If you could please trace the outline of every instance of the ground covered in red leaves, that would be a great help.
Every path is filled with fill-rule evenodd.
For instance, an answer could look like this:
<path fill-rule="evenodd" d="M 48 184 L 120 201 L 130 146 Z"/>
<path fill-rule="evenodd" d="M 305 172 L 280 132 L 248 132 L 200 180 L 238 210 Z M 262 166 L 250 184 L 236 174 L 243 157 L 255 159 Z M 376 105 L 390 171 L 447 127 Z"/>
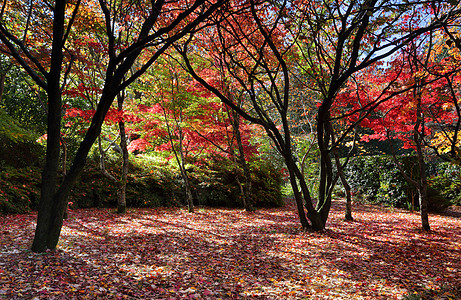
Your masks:
<path fill-rule="evenodd" d="M 36 214 L 0 216 L 0 299 L 323 299 L 419 299 L 415 292 L 427 299 L 461 299 L 461 218 L 459 213 L 429 216 L 433 232 L 422 233 L 418 213 L 365 205 L 354 204 L 354 222 L 343 221 L 343 202 L 337 201 L 333 206 L 327 229 L 319 233 L 302 233 L 293 205 L 275 209 L 261 209 L 254 213 L 231 209 L 199 208 L 192 214 L 181 208 L 134 209 L 122 216 L 107 209 L 74 210 L 65 222 L 57 251 L 38 254 L 29 251 L 35 225 Z"/>

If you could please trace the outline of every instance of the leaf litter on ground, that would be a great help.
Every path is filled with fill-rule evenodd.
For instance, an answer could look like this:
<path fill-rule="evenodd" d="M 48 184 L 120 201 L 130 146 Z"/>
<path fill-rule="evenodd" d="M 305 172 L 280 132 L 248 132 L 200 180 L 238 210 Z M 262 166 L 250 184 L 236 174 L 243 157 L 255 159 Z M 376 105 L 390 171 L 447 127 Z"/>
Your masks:
<path fill-rule="evenodd" d="M 80 209 L 71 211 L 69 219 L 65 220 L 57 250 L 39 254 L 29 251 L 35 227 L 36 214 L 0 216 L 0 299 L 395 299 L 408 298 L 412 295 L 424 295 L 423 299 L 461 299 L 461 221 L 459 212 L 449 215 L 430 215 L 432 232 L 427 233 L 420 231 L 419 213 L 354 203 L 354 222 L 343 221 L 344 202 L 334 201 L 326 231 L 313 233 L 302 232 L 292 203 L 277 209 L 261 209 L 253 213 L 235 209 L 211 208 L 198 208 L 194 214 L 180 208 L 131 209 L 126 215 L 119 215 L 108 209 Z"/>

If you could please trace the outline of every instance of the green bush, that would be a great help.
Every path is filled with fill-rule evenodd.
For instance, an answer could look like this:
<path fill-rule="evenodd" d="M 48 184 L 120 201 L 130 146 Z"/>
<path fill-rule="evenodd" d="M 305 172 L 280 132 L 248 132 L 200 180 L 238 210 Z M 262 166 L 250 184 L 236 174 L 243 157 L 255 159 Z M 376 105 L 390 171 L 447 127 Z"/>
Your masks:
<path fill-rule="evenodd" d="M 448 200 L 451 205 L 461 205 L 461 169 L 458 165 L 446 162 L 444 162 L 436 165 L 434 172 L 434 176 L 429 179 L 429 183 L 432 188 L 438 191 L 440 196 Z"/>
<path fill-rule="evenodd" d="M 232 161 L 224 158 L 216 158 L 201 168 L 195 168 L 191 175 L 191 180 L 193 192 L 199 205 L 233 207 L 243 207 L 243 201 L 237 179 L 238 176 L 241 184 L 245 185 L 243 174 L 243 170 L 236 168 Z M 255 160 L 250 163 L 251 183 L 251 199 L 249 199 L 250 205 L 254 207 L 275 207 L 283 205 L 282 186 L 282 173 L 273 165 L 267 161 L 259 160 Z"/>
<path fill-rule="evenodd" d="M 186 204 L 184 188 L 184 183 L 178 171 L 170 165 L 158 163 L 153 164 L 145 162 L 140 158 L 132 158 L 129 168 L 129 172 L 126 193 L 127 207 L 136 207 L 180 206 Z M 188 173 L 196 206 L 197 205 L 234 207 L 243 207 L 243 202 L 237 182 L 237 176 L 244 185 L 243 172 L 235 166 L 232 161 L 222 157 L 209 160 L 203 164 L 188 164 Z M 8 166 L 0 170 L 0 213 L 23 213 L 37 208 L 40 194 L 40 171 L 39 167 L 19 168 Z M 118 184 L 105 177 L 100 170 L 98 158 L 91 156 L 81 175 L 72 190 L 69 200 L 72 208 L 109 207 L 116 207 L 118 196 Z M 283 205 L 283 199 L 281 190 L 282 180 L 282 173 L 270 163 L 261 159 L 250 164 L 252 184 L 252 191 L 250 203 L 253 207 L 271 207 Z M 117 179 L 120 175 L 121 168 L 119 159 L 111 156 L 106 163 L 106 169 Z"/>
<path fill-rule="evenodd" d="M 419 196 L 416 188 L 403 177 L 394 162 L 392 156 L 376 156 L 353 157 L 350 161 L 346 168 L 345 173 L 352 189 L 358 194 L 359 198 L 369 203 L 373 203 L 408 209 L 419 209 Z M 429 180 L 428 192 L 428 210 L 434 212 L 438 212 L 443 210 L 451 204 L 448 200 L 457 198 L 461 189 L 461 182 L 460 178 L 457 185 L 453 178 L 456 178 L 453 171 L 445 172 L 443 167 L 436 165 L 428 165 L 428 169 L 438 169 L 440 174 L 449 174 L 451 177 L 439 175 Z M 402 156 L 398 158 L 403 168 L 408 175 L 415 180 L 419 180 L 419 170 L 416 156 Z"/>
<path fill-rule="evenodd" d="M 38 166 L 44 154 L 44 148 L 36 142 L 38 135 L 20 127 L 17 121 L 12 118 L 2 110 L 0 108 L 0 144 L 2 148 L 0 152 L 0 168 L 3 166 L 10 166 L 18 168 L 22 168 L 32 166 Z"/>
<path fill-rule="evenodd" d="M 0 213 L 24 213 L 28 212 L 32 209 L 37 209 L 40 195 L 40 171 L 37 167 L 21 168 L 16 168 L 10 166 L 4 167 L 0 174 Z"/>
<path fill-rule="evenodd" d="M 345 174 L 352 189 L 358 194 L 359 198 L 369 203 L 373 203 L 408 209 L 419 209 L 418 193 L 415 187 L 404 178 L 395 164 L 391 156 L 367 156 L 365 157 L 355 157 L 351 159 L 345 170 Z M 449 205 L 445 195 L 442 180 L 436 184 L 432 181 L 428 189 L 428 207 L 429 211 L 441 211 Z M 406 173 L 415 180 L 419 180 L 419 172 L 417 158 L 414 156 L 400 156 L 399 160 Z"/>
<path fill-rule="evenodd" d="M 378 191 L 380 187 L 380 175 L 379 170 L 376 166 L 376 158 L 373 156 L 367 156 L 363 157 L 355 157 L 351 158 L 349 162 L 344 171 L 345 175 L 352 190 L 363 200 L 371 203 L 376 202 L 377 196 Z"/>
<path fill-rule="evenodd" d="M 417 192 L 416 188 L 405 179 L 395 164 L 392 157 L 388 156 L 379 156 L 377 158 L 375 167 L 379 172 L 379 179 L 380 185 L 376 196 L 377 202 L 388 206 L 411 209 L 415 209 L 418 203 L 417 198 L 415 199 Z M 419 180 L 419 173 L 417 159 L 415 156 L 402 156 L 398 158 L 406 174 L 415 180 Z"/>
<path fill-rule="evenodd" d="M 282 190 L 283 181 L 282 172 L 273 165 L 267 161 L 259 160 L 252 163 L 251 168 L 252 178 L 253 206 L 258 207 L 279 207 L 284 205 Z"/>

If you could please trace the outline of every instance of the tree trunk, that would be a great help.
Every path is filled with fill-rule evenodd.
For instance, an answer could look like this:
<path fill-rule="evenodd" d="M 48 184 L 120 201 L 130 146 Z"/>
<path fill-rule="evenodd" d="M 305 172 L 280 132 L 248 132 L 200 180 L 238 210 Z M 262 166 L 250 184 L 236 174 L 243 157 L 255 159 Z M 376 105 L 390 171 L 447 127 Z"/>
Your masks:
<path fill-rule="evenodd" d="M 232 111 L 233 128 L 234 134 L 236 138 L 239 154 L 238 156 L 240 164 L 243 170 L 245 182 L 243 203 L 244 205 L 244 209 L 248 211 L 253 211 L 254 209 L 250 201 L 251 197 L 251 174 L 250 169 L 246 160 L 240 132 L 240 117 L 236 111 Z"/>
<path fill-rule="evenodd" d="M 333 173 L 332 164 L 329 147 L 331 134 L 330 129 L 331 126 L 329 118 L 329 112 L 319 108 L 318 119 L 317 137 L 320 154 L 320 174 L 318 196 L 319 199 L 317 204 L 316 209 L 320 214 L 323 222 L 325 225 L 328 218 L 331 206 L 331 198 L 332 188 L 334 184 L 333 179 Z"/>
<path fill-rule="evenodd" d="M 420 133 L 418 129 L 422 126 L 423 118 L 421 107 L 421 98 L 419 97 L 417 108 L 417 121 L 415 127 L 414 135 L 414 139 L 416 144 L 416 149 L 418 160 L 420 175 L 420 181 L 418 185 L 419 202 L 422 227 L 423 231 L 430 231 L 430 227 L 428 217 L 428 212 L 427 187 L 428 187 L 426 170 L 425 165 L 423 153 L 422 144 Z"/>
<path fill-rule="evenodd" d="M 344 174 L 343 169 L 339 161 L 339 156 L 337 159 L 337 167 L 338 175 L 340 179 L 345 192 L 346 197 L 345 216 L 345 220 L 351 221 L 353 220 L 352 213 L 352 204 L 351 189 Z"/>
<path fill-rule="evenodd" d="M 335 158 L 335 162 L 338 174 L 337 175 L 340 179 L 345 192 L 346 198 L 345 216 L 345 220 L 351 221 L 353 220 L 352 213 L 351 193 L 351 189 L 350 186 L 347 181 L 346 177 L 344 173 L 344 168 L 347 164 L 347 162 L 350 156 L 351 152 L 349 152 L 349 155 L 344 165 L 342 165 L 340 159 L 337 147 L 336 146 L 333 150 L 334 158 Z M 334 180 L 333 184 L 335 184 L 336 180 Z M 354 144 L 355 142 L 355 137 L 354 139 Z"/>
<path fill-rule="evenodd" d="M 194 210 L 193 198 L 191 190 L 190 183 L 188 178 L 186 169 L 185 164 L 185 158 L 183 148 L 183 137 L 182 130 L 183 129 L 179 128 L 179 147 L 180 161 L 178 161 L 181 172 L 181 174 L 183 178 L 185 186 L 186 197 L 188 208 L 188 212 L 192 213 Z"/>
<path fill-rule="evenodd" d="M 125 124 L 123 120 L 119 121 L 120 139 L 120 146 L 122 150 L 122 157 L 123 161 L 121 178 L 119 184 L 119 191 L 117 208 L 117 212 L 120 214 L 126 213 L 126 190 L 128 170 L 129 160 L 129 154 L 127 148 L 127 140 L 126 135 Z M 118 95 L 118 108 L 121 112 L 123 109 L 124 93 Z"/>
<path fill-rule="evenodd" d="M 290 155 L 285 157 L 285 162 L 289 172 L 290 178 L 290 182 L 292 186 L 295 199 L 297 206 L 298 213 L 303 229 L 310 229 L 314 231 L 319 231 L 325 229 L 325 223 L 322 219 L 320 214 L 313 206 L 312 201 L 306 182 L 299 169 L 296 165 Z M 306 214 L 304 210 L 303 201 L 307 210 L 307 217 L 310 222 L 310 225 L 306 218 Z M 301 190 L 301 192 L 298 187 L 299 183 Z"/>
<path fill-rule="evenodd" d="M 60 138 L 60 142 L 62 147 L 62 176 L 65 177 L 67 173 L 67 145 L 66 141 L 61 134 Z M 64 215 L 64 219 L 67 219 L 68 217 L 68 213 L 69 209 L 67 204 L 66 207 Z"/>
<path fill-rule="evenodd" d="M 103 121 L 108 110 L 115 97 L 106 94 L 108 91 L 103 91 L 100 102 L 87 132 L 77 151 L 71 167 L 64 180 L 57 191 L 54 195 L 51 208 L 52 216 L 51 225 L 48 230 L 47 239 L 47 248 L 53 250 L 55 249 L 58 242 L 63 222 L 63 217 L 67 202 L 71 189 L 82 172 L 86 162 L 87 156 L 94 142 L 100 134 Z"/>
<path fill-rule="evenodd" d="M 173 134 L 169 123 L 167 114 L 166 109 L 162 106 L 165 122 L 166 127 L 167 125 L 168 138 L 169 136 L 171 146 L 180 170 L 181 176 L 184 182 L 185 187 L 186 201 L 188 206 L 188 210 L 190 213 L 194 212 L 193 198 L 190 185 L 188 178 L 187 173 L 185 166 L 185 158 L 183 148 L 183 134 L 181 126 L 182 112 L 179 112 L 179 120 L 175 119 L 179 137 L 179 146 L 177 151 L 173 141 Z"/>
<path fill-rule="evenodd" d="M 345 190 L 346 196 L 345 218 L 345 220 L 352 221 L 353 221 L 352 213 L 352 209 L 351 190 L 349 185 L 346 180 L 344 182 L 342 177 L 341 179 L 343 183 L 343 186 Z"/>
<path fill-rule="evenodd" d="M 39 203 L 36 229 L 32 247 L 32 251 L 37 252 L 43 252 L 49 247 L 48 234 L 51 229 L 53 217 L 55 217 L 53 208 L 54 204 L 54 198 L 58 181 L 59 159 L 60 147 L 59 143 L 61 118 L 61 97 L 58 89 L 52 91 L 48 91 L 48 98 L 49 102 L 48 106 L 47 131 L 46 161 L 42 172 L 40 202 Z"/>
<path fill-rule="evenodd" d="M 36 252 L 44 252 L 53 243 L 50 239 L 49 234 L 53 229 L 56 210 L 52 209 L 56 206 L 55 192 L 56 192 L 59 164 L 60 145 L 61 121 L 61 108 L 62 104 L 60 82 L 63 61 L 62 46 L 64 31 L 64 23 L 66 0 L 55 0 L 53 24 L 53 37 L 51 55 L 50 70 L 47 74 L 47 86 L 46 90 L 48 98 L 47 137 L 46 159 L 44 168 L 42 173 L 41 192 L 35 234 L 32 246 L 32 250 Z M 65 207 L 63 207 L 61 214 L 61 223 L 63 216 Z"/>

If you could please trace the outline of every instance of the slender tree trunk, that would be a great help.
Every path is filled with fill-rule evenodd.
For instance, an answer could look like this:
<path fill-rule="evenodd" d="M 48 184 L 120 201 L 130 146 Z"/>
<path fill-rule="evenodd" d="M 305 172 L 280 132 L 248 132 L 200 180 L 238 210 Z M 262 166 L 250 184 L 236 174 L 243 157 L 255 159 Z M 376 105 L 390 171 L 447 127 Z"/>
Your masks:
<path fill-rule="evenodd" d="M 188 212 L 192 213 L 194 210 L 193 198 L 191 190 L 190 184 L 185 166 L 185 158 L 183 148 L 183 140 L 182 131 L 180 127 L 179 132 L 179 140 L 180 138 L 178 153 L 179 151 L 179 158 L 178 156 L 175 150 L 174 150 L 180 169 L 181 174 L 184 181 L 186 197 L 186 199 L 188 207 Z"/>
<path fill-rule="evenodd" d="M 333 149 L 334 159 L 335 157 L 335 162 L 338 174 L 337 175 L 340 179 L 345 192 L 346 197 L 345 216 L 345 220 L 351 221 L 353 220 L 352 213 L 352 198 L 350 185 L 348 183 L 346 177 L 344 173 L 344 167 L 346 166 L 350 156 L 352 152 L 353 146 L 346 159 L 346 163 L 342 164 L 341 163 L 339 155 L 338 150 L 336 147 Z M 354 146 L 355 144 L 355 135 L 354 137 Z M 334 179 L 333 184 L 335 184 L 336 180 L 335 181 Z M 334 135 L 332 135 L 334 142 Z"/>
<path fill-rule="evenodd" d="M 171 146 L 180 170 L 181 176 L 183 178 L 185 187 L 186 201 L 188 206 L 188 210 L 190 213 L 194 212 L 193 198 L 190 185 L 185 166 L 185 158 L 183 148 L 183 135 L 181 125 L 181 117 L 182 111 L 179 112 L 179 120 L 176 119 L 176 125 L 178 129 L 179 141 L 179 145 L 178 150 L 175 149 L 173 139 L 173 134 L 170 126 L 165 108 L 161 107 L 163 108 L 165 123 L 167 127 L 168 136 L 170 140 Z"/>
<path fill-rule="evenodd" d="M 345 220 L 351 221 L 353 220 L 352 213 L 352 202 L 351 189 L 344 175 L 344 174 L 341 175 L 341 179 L 344 189 L 345 189 L 346 197 L 345 217 Z"/>
<path fill-rule="evenodd" d="M 100 168 L 101 172 L 104 176 L 110 180 L 115 184 L 119 184 L 118 183 L 117 179 L 108 172 L 105 166 L 105 158 L 106 154 L 105 154 L 108 149 L 104 150 L 103 146 L 102 145 L 102 139 L 100 134 L 97 139 L 98 139 L 98 147 L 100 156 L 99 163 Z"/>
<path fill-rule="evenodd" d="M 65 177 L 67 173 L 67 145 L 66 141 L 63 137 L 62 134 L 60 137 L 60 141 L 62 149 L 62 176 Z M 67 219 L 69 210 L 69 209 L 67 204 L 64 215 L 64 219 Z"/>
<path fill-rule="evenodd" d="M 417 121 L 415 125 L 414 135 L 414 139 L 416 144 L 416 149 L 418 160 L 420 175 L 420 181 L 417 187 L 418 189 L 419 199 L 420 213 L 422 225 L 422 229 L 425 231 L 430 231 L 430 227 L 428 217 L 428 206 L 427 187 L 428 187 L 426 170 L 425 165 L 422 146 L 421 134 L 419 129 L 423 127 L 423 116 L 421 106 L 421 98 L 420 94 L 418 98 L 417 109 Z"/>
<path fill-rule="evenodd" d="M 186 195 L 188 207 L 188 211 L 189 213 L 193 213 L 194 211 L 194 206 L 190 183 L 187 174 L 185 173 L 186 171 L 184 167 L 182 170 L 183 174 L 184 173 L 183 177 L 184 179 Z"/>
<path fill-rule="evenodd" d="M 287 161 L 286 165 L 289 172 L 290 177 L 290 182 L 292 187 L 295 200 L 297 208 L 299 218 L 302 226 L 304 230 L 311 228 L 311 226 L 308 221 L 306 217 L 306 214 L 304 210 L 303 199 L 302 195 L 298 188 L 298 183 L 296 182 L 296 178 L 295 173 L 293 169 L 293 164 L 289 164 Z"/>
<path fill-rule="evenodd" d="M 346 197 L 345 218 L 346 220 L 351 221 L 353 220 L 352 213 L 352 204 L 351 189 L 344 174 L 343 167 L 340 162 L 339 157 L 337 151 L 334 151 L 338 175 L 340 179 L 345 192 Z"/>
<path fill-rule="evenodd" d="M 234 134 L 236 138 L 239 154 L 238 158 L 243 170 L 245 182 L 244 195 L 244 209 L 248 211 L 253 211 L 254 209 L 250 201 L 251 197 L 251 174 L 250 169 L 246 160 L 240 132 L 240 117 L 236 111 L 232 111 L 232 116 L 233 124 L 232 122 Z"/>
<path fill-rule="evenodd" d="M 123 120 L 119 121 L 120 139 L 120 146 L 122 150 L 122 157 L 123 161 L 122 166 L 122 171 L 121 178 L 119 184 L 119 190 L 117 210 L 118 214 L 122 214 L 126 213 L 126 190 L 127 180 L 129 161 L 129 156 L 127 148 L 127 140 L 126 135 L 125 124 Z M 118 110 L 123 111 L 124 93 L 119 94 L 117 99 L 118 101 Z"/>

